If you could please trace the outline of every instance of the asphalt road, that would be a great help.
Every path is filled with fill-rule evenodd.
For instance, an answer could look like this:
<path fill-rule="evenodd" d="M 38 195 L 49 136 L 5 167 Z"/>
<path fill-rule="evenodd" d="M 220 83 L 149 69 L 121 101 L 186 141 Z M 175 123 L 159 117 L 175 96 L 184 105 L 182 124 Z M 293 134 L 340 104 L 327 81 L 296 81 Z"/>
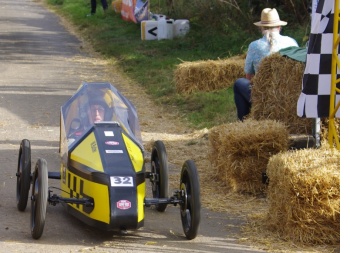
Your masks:
<path fill-rule="evenodd" d="M 145 226 L 138 231 L 130 231 L 125 235 L 101 231 L 84 224 L 68 214 L 62 206 L 48 206 L 43 236 L 38 240 L 32 240 L 30 232 L 30 202 L 25 212 L 19 212 L 16 207 L 16 174 L 19 144 L 23 138 L 31 141 L 32 168 L 39 157 L 47 159 L 49 171 L 58 171 L 60 163 L 58 150 L 59 130 L 59 108 L 74 92 L 82 81 L 107 81 L 108 70 L 91 55 L 82 50 L 83 42 L 69 32 L 60 23 L 60 19 L 37 2 L 29 0 L 1 0 L 0 11 L 0 120 L 0 252 L 160 252 L 264 252 L 238 244 L 240 220 L 222 213 L 212 212 L 204 208 L 198 237 L 191 241 L 186 240 L 182 231 L 179 208 L 170 206 L 165 213 L 158 213 L 152 208 L 146 208 Z M 119 88 L 123 89 L 123 77 L 117 76 Z M 49 186 L 59 186 L 57 181 L 49 180 Z"/>

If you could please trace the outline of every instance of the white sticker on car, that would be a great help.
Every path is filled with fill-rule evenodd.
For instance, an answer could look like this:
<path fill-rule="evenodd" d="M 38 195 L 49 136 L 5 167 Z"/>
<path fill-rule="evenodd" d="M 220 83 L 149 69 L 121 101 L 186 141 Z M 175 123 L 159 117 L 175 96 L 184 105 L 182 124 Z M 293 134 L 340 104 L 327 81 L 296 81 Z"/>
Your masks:
<path fill-rule="evenodd" d="M 106 153 L 111 154 L 112 153 L 116 153 L 120 154 L 123 153 L 123 150 L 106 150 L 105 149 Z"/>
<path fill-rule="evenodd" d="M 111 137 L 109 136 L 114 136 L 114 135 L 113 131 L 104 131 L 105 136 Z"/>
<path fill-rule="evenodd" d="M 134 185 L 133 181 L 133 177 L 129 176 L 111 176 L 110 178 L 111 182 L 111 186 L 114 187 L 133 187 Z"/>

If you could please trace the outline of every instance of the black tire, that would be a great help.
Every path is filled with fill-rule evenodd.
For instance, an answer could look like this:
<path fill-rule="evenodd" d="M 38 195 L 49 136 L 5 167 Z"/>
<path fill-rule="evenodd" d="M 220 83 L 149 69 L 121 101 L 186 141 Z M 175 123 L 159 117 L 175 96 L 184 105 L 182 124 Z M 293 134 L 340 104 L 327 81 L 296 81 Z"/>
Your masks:
<path fill-rule="evenodd" d="M 195 163 L 191 160 L 187 160 L 184 164 L 182 168 L 180 180 L 181 200 L 180 207 L 180 211 L 183 229 L 187 239 L 192 240 L 197 236 L 198 229 L 200 221 L 201 202 L 200 201 L 200 188 L 198 174 L 197 169 Z"/>
<path fill-rule="evenodd" d="M 45 159 L 39 159 L 36 164 L 35 171 L 33 177 L 33 181 L 31 203 L 31 234 L 34 239 L 39 239 L 42 235 L 45 223 L 46 212 L 48 196 L 48 178 L 47 163 Z"/>
<path fill-rule="evenodd" d="M 17 177 L 16 193 L 17 209 L 20 211 L 24 211 L 27 207 L 29 191 L 30 187 L 31 165 L 31 149 L 29 140 L 25 139 L 24 138 L 21 142 L 19 151 L 17 171 L 16 177 Z"/>
<path fill-rule="evenodd" d="M 167 155 L 165 147 L 163 142 L 158 140 L 154 144 L 152 149 L 151 162 L 151 167 L 152 173 L 156 174 L 155 180 L 151 180 L 152 184 L 152 190 L 153 198 L 168 198 L 169 187 L 168 180 L 168 168 Z M 156 204 L 156 210 L 160 212 L 164 212 L 167 206 L 167 203 Z"/>

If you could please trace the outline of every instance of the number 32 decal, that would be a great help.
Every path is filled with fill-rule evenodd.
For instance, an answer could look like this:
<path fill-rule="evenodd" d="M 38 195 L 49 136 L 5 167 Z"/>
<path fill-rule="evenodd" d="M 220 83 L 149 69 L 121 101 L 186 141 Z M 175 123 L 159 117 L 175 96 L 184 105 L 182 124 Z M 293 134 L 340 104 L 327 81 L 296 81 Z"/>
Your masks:
<path fill-rule="evenodd" d="M 133 181 L 133 177 L 126 176 L 111 176 L 110 178 L 111 182 L 111 186 L 114 187 L 132 187 L 134 186 Z"/>

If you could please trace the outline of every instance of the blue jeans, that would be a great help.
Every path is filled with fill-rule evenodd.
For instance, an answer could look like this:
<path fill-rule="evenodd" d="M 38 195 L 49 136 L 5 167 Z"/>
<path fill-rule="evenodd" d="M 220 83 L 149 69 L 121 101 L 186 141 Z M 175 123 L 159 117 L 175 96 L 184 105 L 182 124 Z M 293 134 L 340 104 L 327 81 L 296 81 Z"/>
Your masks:
<path fill-rule="evenodd" d="M 233 86 L 234 97 L 234 101 L 236 106 L 238 119 L 242 121 L 243 121 L 244 117 L 250 113 L 251 105 L 251 81 L 245 78 L 240 78 L 235 81 L 235 82 Z"/>

